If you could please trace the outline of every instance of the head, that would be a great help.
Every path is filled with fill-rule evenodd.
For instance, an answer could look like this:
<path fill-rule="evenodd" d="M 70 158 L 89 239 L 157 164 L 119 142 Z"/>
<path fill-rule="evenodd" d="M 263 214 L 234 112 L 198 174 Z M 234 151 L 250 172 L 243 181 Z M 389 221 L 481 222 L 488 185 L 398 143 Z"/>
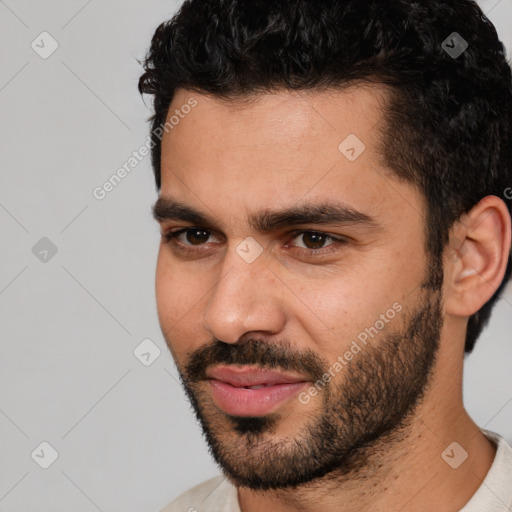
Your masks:
<path fill-rule="evenodd" d="M 159 26 L 154 36 L 138 89 L 154 96 L 153 165 L 157 188 L 168 201 L 160 201 L 154 211 L 164 230 L 157 271 L 157 299 L 161 326 L 215 458 L 238 484 L 256 488 L 286 487 L 308 482 L 334 471 L 349 473 L 362 464 L 365 448 L 405 428 L 431 383 L 443 340 L 459 339 L 460 355 L 471 352 L 511 271 L 510 242 L 512 111 L 511 73 L 494 28 L 475 3 L 466 0 L 413 2 L 286 0 L 274 2 L 227 0 L 198 1 L 186 1 L 174 19 Z M 281 402 L 271 409 L 245 413 L 222 402 L 223 389 L 212 389 L 212 369 L 221 365 L 277 369 L 293 379 L 300 399 Z M 459 46 L 462 36 L 468 48 L 456 57 L 448 51 Z M 495 233 L 500 243 L 488 242 Z M 450 346 L 444 353 L 459 353 Z"/>

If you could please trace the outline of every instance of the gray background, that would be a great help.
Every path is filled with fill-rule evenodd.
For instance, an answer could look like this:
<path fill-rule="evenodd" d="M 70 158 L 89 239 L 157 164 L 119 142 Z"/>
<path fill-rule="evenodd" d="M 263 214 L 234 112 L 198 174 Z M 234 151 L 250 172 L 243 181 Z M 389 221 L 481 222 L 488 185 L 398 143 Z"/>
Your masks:
<path fill-rule="evenodd" d="M 69 0 L 65 1 L 0 0 L 0 110 L 1 114 L 0 219 L 0 512 L 32 512 L 157 511 L 187 487 L 219 473 L 211 460 L 177 378 L 173 363 L 158 326 L 154 293 L 154 272 L 160 232 L 149 211 L 157 197 L 148 156 L 103 200 L 96 200 L 91 191 L 105 182 L 146 140 L 150 102 L 145 106 L 135 87 L 142 69 L 136 61 L 144 56 L 155 27 L 175 11 L 176 1 Z M 498 432 L 512 441 L 512 378 L 511 371 L 512 289 L 510 285 L 474 353 L 467 360 L 464 387 L 467 408 L 480 425 Z M 512 0 L 480 1 L 510 51 L 512 47 Z M 57 254 L 39 252 L 38 258 L 31 249 L 45 236 L 57 247 Z M 145 339 L 151 348 L 148 367 L 135 357 L 134 349 Z M 51 50 L 51 41 L 42 32 L 47 31 L 59 46 L 46 60 L 30 47 L 34 39 L 40 52 Z M 51 450 L 41 442 L 48 442 L 59 456 L 46 470 L 40 465 L 51 462 Z"/>

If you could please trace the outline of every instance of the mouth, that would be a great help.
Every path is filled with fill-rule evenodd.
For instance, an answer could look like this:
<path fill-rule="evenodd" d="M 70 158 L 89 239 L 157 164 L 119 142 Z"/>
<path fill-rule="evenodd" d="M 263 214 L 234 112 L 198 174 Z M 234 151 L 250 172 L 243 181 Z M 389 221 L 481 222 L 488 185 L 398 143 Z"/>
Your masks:
<path fill-rule="evenodd" d="M 213 399 L 217 406 L 227 414 L 234 416 L 251 417 L 262 416 L 274 412 L 282 405 L 300 392 L 309 382 L 300 374 L 270 370 L 266 370 L 250 366 L 221 365 L 206 371 Z"/>

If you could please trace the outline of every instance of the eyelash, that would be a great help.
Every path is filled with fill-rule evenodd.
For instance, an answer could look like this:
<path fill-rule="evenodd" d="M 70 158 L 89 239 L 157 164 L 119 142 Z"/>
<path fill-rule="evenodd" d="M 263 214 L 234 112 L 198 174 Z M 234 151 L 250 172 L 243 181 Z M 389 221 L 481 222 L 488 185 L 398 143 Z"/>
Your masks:
<path fill-rule="evenodd" d="M 292 240 L 301 235 L 308 234 L 315 234 L 326 238 L 326 241 L 331 240 L 335 242 L 327 246 L 317 249 L 310 249 L 297 247 L 293 247 L 293 249 L 306 256 L 318 256 L 335 251 L 337 246 L 342 245 L 348 241 L 344 238 L 339 238 L 320 231 L 312 230 L 301 230 L 290 233 Z M 172 231 L 168 231 L 161 234 L 165 244 L 171 245 L 182 253 L 196 254 L 203 250 L 203 249 L 198 248 L 206 244 L 193 245 L 180 243 L 175 240 L 182 234 L 191 231 L 203 231 L 211 235 L 212 233 L 210 230 L 197 227 L 190 227 Z M 196 249 L 192 249 L 189 247 L 199 247 Z"/>

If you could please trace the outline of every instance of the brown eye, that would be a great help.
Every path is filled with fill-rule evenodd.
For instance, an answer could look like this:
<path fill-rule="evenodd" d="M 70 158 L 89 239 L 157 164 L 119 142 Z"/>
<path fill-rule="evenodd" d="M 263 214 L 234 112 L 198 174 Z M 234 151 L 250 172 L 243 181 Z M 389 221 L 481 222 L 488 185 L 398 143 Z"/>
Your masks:
<path fill-rule="evenodd" d="M 306 233 L 302 235 L 302 239 L 306 247 L 311 249 L 315 249 L 323 247 L 328 237 L 322 234 L 312 232 Z"/>
<path fill-rule="evenodd" d="M 208 231 L 200 229 L 189 229 L 184 233 L 185 235 L 186 241 L 192 245 L 199 245 L 207 242 L 210 235 Z"/>
<path fill-rule="evenodd" d="M 330 239 L 336 242 L 334 238 L 326 234 L 312 231 L 306 231 L 297 235 L 295 238 L 302 241 L 302 245 L 298 244 L 297 246 L 307 249 L 320 249 L 324 247 L 326 242 Z"/>
<path fill-rule="evenodd" d="M 186 228 L 174 231 L 171 231 L 161 234 L 166 243 L 176 246 L 188 247 L 199 246 L 203 245 L 209 242 L 211 237 L 216 238 L 209 230 L 195 227 L 190 228 Z"/>

